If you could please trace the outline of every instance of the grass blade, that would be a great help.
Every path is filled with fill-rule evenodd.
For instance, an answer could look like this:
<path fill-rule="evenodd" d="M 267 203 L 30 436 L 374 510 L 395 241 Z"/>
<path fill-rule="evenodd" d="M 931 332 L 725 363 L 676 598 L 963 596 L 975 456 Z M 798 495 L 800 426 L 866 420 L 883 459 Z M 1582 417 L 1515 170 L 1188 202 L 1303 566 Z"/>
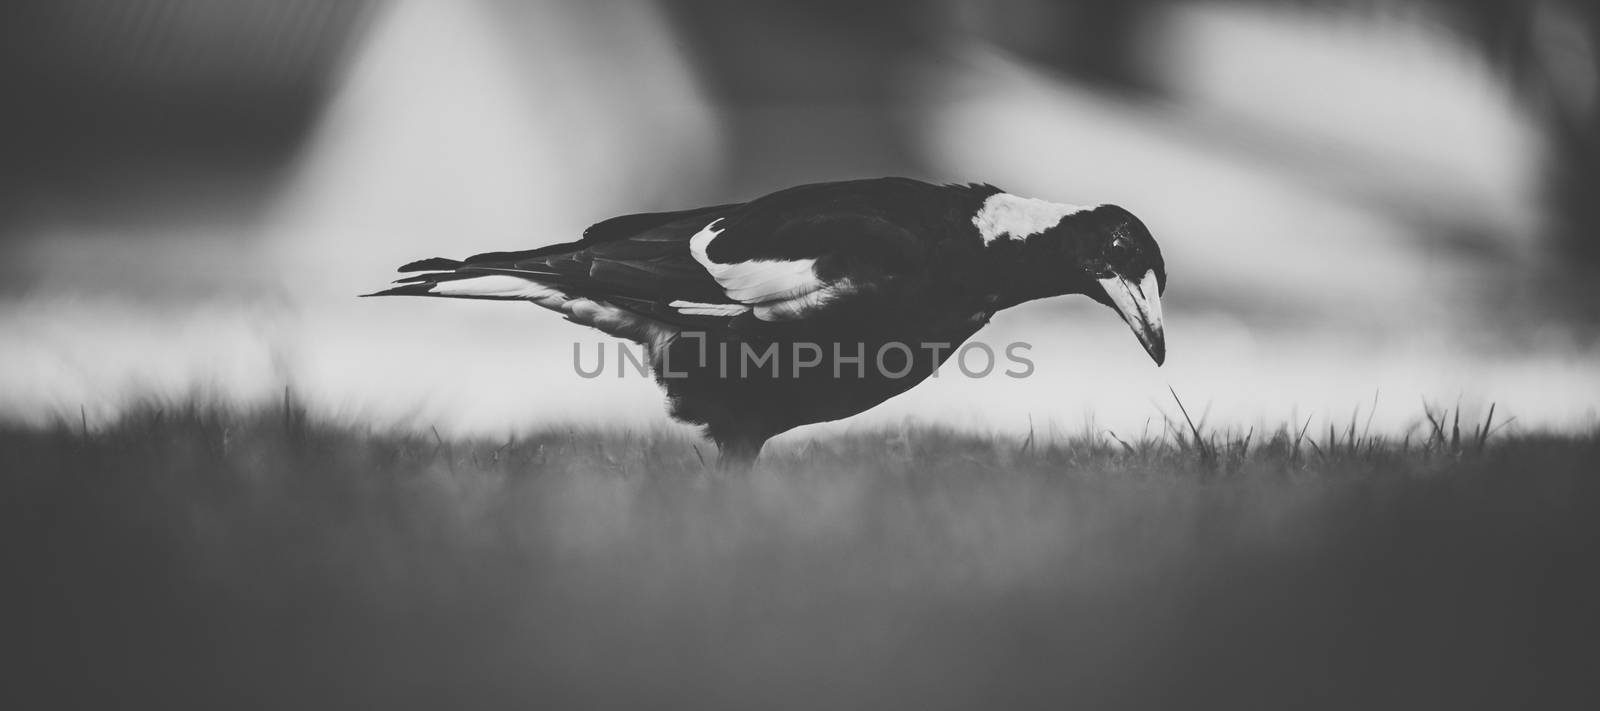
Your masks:
<path fill-rule="evenodd" d="M 1485 447 L 1492 425 L 1496 404 L 1492 402 L 1482 427 L 1481 433 L 1478 438 L 1476 445 L 1477 451 L 1481 454 Z"/>
<path fill-rule="evenodd" d="M 1135 449 L 1127 442 L 1118 437 L 1114 431 L 1108 429 L 1106 431 L 1108 435 L 1122 446 L 1127 453 L 1131 455 L 1136 454 Z"/>
<path fill-rule="evenodd" d="M 1194 438 L 1194 442 L 1199 450 L 1202 461 L 1214 460 L 1214 448 L 1204 440 L 1199 429 L 1195 424 L 1174 389 L 1169 384 L 1169 390 L 1180 409 L 1187 423 Z"/>

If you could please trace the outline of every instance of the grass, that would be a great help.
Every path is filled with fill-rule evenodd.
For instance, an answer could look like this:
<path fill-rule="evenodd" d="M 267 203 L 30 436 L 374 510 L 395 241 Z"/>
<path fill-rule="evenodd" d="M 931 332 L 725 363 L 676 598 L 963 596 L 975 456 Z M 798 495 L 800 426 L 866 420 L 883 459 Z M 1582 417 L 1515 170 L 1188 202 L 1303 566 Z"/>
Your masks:
<path fill-rule="evenodd" d="M 1179 404 L 1183 420 L 1137 438 L 1099 432 L 1071 440 L 974 436 L 917 426 L 774 448 L 753 473 L 729 477 L 708 470 L 695 441 L 667 432 L 540 431 L 508 441 L 455 440 L 310 421 L 291 406 L 253 414 L 198 407 L 146 411 L 95 431 L 84 418 L 50 430 L 0 429 L 0 550 L 4 550 L 7 676 L 0 702 L 8 708 L 58 707 L 711 708 L 1595 708 L 1600 637 L 1600 437 L 1506 436 L 1489 418 L 1462 437 L 1458 420 L 1430 410 L 1424 436 L 1391 440 L 1351 427 L 1314 437 L 1307 424 L 1229 435 L 1208 431 Z"/>

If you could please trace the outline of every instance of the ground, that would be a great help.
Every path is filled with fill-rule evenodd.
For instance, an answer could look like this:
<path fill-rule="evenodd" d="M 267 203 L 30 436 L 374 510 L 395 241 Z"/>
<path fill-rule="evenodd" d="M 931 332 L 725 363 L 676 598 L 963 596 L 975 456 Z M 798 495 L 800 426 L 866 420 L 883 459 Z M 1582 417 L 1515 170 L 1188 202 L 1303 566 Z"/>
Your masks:
<path fill-rule="evenodd" d="M 1190 438 L 1031 440 L 912 427 L 774 447 L 754 472 L 729 476 L 701 463 L 713 453 L 677 432 L 544 431 L 506 442 L 462 441 L 313 422 L 293 411 L 244 413 L 195 407 L 149 411 L 97 430 L 80 424 L 0 431 L 0 549 L 5 555 L 7 678 L 0 701 L 7 708 L 65 707 L 340 708 L 1600 708 L 1600 476 L 1600 438 L 1494 434 L 1486 443 L 1445 433 L 1396 442 L 1345 433 L 1219 438 L 1203 453 Z"/>

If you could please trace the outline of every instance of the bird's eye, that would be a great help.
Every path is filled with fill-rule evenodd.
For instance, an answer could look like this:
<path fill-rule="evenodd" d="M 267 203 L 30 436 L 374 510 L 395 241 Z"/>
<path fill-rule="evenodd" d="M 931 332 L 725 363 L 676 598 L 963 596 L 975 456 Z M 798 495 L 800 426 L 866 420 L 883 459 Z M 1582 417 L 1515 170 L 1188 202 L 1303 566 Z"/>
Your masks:
<path fill-rule="evenodd" d="M 1129 256 L 1133 251 L 1131 243 L 1127 240 L 1119 237 L 1113 240 L 1108 247 L 1108 255 L 1115 258 L 1121 258 Z"/>

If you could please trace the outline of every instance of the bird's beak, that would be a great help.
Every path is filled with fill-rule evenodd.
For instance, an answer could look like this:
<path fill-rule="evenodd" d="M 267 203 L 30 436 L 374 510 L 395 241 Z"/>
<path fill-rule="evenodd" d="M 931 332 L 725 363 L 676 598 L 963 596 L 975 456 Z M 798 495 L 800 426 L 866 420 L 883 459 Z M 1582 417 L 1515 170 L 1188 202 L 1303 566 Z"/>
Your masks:
<path fill-rule="evenodd" d="M 1165 360 L 1165 346 L 1161 306 L 1159 298 L 1159 284 L 1155 271 L 1146 272 L 1137 283 L 1130 282 L 1127 278 L 1117 275 L 1098 280 L 1118 312 L 1130 327 L 1138 339 L 1159 367 Z"/>

